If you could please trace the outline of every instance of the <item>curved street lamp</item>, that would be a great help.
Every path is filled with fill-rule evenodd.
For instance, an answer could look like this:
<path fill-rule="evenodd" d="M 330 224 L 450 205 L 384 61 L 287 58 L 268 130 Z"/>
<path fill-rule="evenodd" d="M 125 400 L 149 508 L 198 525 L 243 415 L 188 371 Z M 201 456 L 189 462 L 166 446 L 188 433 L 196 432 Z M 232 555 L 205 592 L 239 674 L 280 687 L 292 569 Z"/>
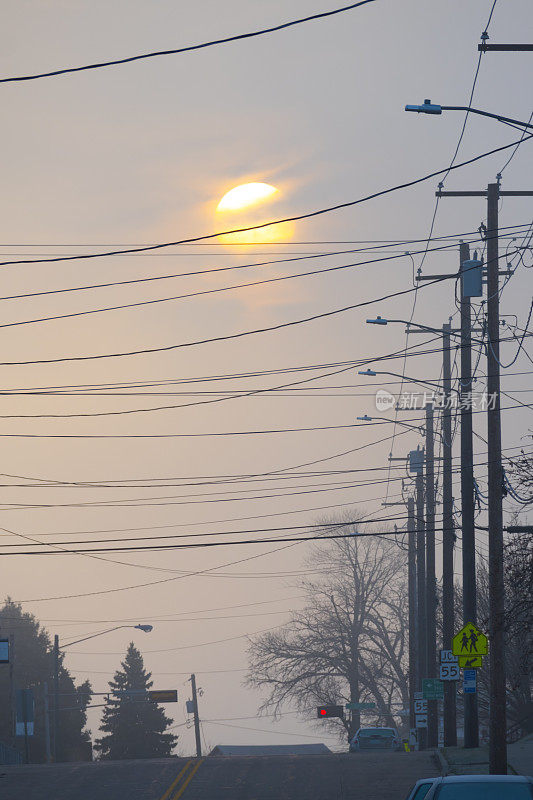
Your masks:
<path fill-rule="evenodd" d="M 528 129 L 533 129 L 533 124 L 500 115 L 469 107 L 461 106 L 444 106 L 431 103 L 431 100 L 425 99 L 423 104 L 419 105 L 405 105 L 405 111 L 433 115 L 440 115 L 444 111 L 462 111 L 491 118 L 506 124 L 516 125 Z"/>
<path fill-rule="evenodd" d="M 57 761 L 57 745 L 59 725 L 58 709 L 59 691 L 59 636 L 55 634 L 53 651 L 54 659 L 54 690 L 53 694 L 54 698 L 53 711 L 53 728 L 54 734 L 53 743 L 54 761 Z M 74 641 L 66 643 L 63 648 L 69 647 L 78 643 L 124 628 L 129 628 L 138 629 L 146 633 L 152 632 L 153 628 L 152 624 L 148 624 L 138 623 L 140 624 L 121 625 L 101 631 Z"/>

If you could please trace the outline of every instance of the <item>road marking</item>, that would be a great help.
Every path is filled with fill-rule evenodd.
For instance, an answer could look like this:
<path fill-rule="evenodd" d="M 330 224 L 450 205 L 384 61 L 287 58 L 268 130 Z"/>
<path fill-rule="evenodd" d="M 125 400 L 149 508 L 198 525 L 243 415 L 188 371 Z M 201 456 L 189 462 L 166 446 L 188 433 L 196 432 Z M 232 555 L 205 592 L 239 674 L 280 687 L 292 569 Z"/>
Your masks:
<path fill-rule="evenodd" d="M 184 766 L 172 783 L 159 800 L 167 800 L 174 789 L 184 774 L 192 763 L 192 759 L 189 759 Z"/>
<path fill-rule="evenodd" d="M 183 794 L 188 785 L 201 765 L 205 759 L 200 759 L 186 777 L 183 782 L 181 786 L 171 800 L 178 800 Z"/>

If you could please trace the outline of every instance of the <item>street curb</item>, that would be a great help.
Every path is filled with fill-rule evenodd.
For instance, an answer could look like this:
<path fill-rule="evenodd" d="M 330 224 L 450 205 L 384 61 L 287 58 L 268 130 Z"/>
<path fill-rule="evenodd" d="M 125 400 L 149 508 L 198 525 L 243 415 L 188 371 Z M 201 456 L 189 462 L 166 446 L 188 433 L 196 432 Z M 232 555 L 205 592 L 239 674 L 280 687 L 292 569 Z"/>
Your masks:
<path fill-rule="evenodd" d="M 443 754 L 441 750 L 437 749 L 435 752 L 441 772 L 443 776 L 450 774 L 450 767 Z"/>

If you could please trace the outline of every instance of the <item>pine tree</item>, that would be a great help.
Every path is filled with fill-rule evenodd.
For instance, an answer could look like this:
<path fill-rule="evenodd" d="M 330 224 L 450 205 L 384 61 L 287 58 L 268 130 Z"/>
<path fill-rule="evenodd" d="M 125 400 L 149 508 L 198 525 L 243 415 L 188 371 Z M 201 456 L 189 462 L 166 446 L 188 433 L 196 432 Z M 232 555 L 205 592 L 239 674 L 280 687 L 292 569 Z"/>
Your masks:
<path fill-rule="evenodd" d="M 126 656 L 121 665 L 122 669 L 116 672 L 113 680 L 109 682 L 111 693 L 104 710 L 102 722 L 100 729 L 105 735 L 95 741 L 95 750 L 99 751 L 101 759 L 123 759 L 169 757 L 178 737 L 165 731 L 173 720 L 165 716 L 163 709 L 156 702 L 148 700 L 144 695 L 152 687 L 151 674 L 145 671 L 142 655 L 132 642 L 127 649 Z"/>

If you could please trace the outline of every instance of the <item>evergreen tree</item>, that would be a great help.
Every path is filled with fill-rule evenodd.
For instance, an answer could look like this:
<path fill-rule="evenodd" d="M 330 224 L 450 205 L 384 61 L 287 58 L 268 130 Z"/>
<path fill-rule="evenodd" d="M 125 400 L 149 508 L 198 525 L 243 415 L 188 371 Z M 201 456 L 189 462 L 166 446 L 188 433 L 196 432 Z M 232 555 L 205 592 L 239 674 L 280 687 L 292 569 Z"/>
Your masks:
<path fill-rule="evenodd" d="M 4 664 L 0 670 L 0 706 L 4 711 L 0 716 L 0 742 L 15 746 L 24 753 L 24 741 L 22 737 L 14 737 L 13 710 L 15 689 L 33 688 L 35 707 L 35 735 L 29 738 L 29 756 L 32 763 L 44 762 L 46 757 L 44 723 L 44 682 L 48 684 L 51 709 L 53 705 L 54 666 L 50 636 L 33 615 L 23 611 L 21 606 L 8 599 L 0 610 L 0 638 L 13 636 L 14 647 L 11 655 L 12 669 Z M 88 681 L 76 686 L 69 672 L 63 664 L 63 657 L 60 653 L 59 680 L 59 717 L 57 751 L 58 761 L 90 760 L 90 732 L 86 730 L 86 708 L 91 698 L 91 687 Z"/>
<path fill-rule="evenodd" d="M 165 715 L 163 710 L 156 702 L 149 700 L 144 696 L 152 686 L 151 674 L 145 671 L 142 655 L 132 642 L 127 649 L 126 656 L 121 665 L 122 669 L 116 672 L 113 680 L 109 682 L 111 693 L 104 710 L 102 722 L 100 729 L 105 735 L 95 741 L 95 748 L 103 759 L 116 759 L 153 758 L 169 756 L 178 739 L 174 734 L 164 732 L 172 721 Z"/>

